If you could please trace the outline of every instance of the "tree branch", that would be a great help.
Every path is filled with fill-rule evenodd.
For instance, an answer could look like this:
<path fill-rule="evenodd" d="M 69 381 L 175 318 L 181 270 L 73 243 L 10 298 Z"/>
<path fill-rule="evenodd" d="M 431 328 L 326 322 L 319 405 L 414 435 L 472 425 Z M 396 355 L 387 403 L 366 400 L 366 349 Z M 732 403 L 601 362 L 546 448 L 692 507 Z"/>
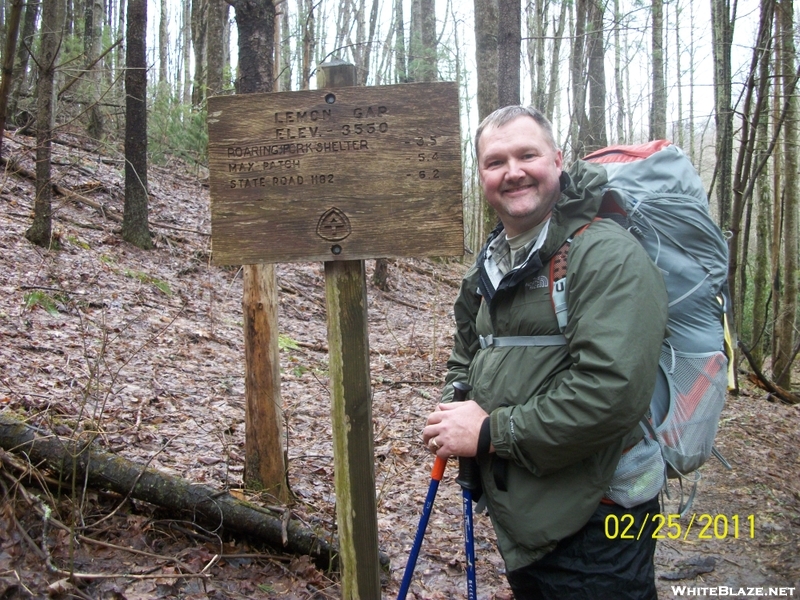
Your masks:
<path fill-rule="evenodd" d="M 800 397 L 794 394 L 790 391 L 784 389 L 770 381 L 760 370 L 746 345 L 739 339 L 738 345 L 753 370 L 754 382 L 761 387 L 777 397 L 783 402 L 790 405 L 795 405 L 800 404 Z"/>

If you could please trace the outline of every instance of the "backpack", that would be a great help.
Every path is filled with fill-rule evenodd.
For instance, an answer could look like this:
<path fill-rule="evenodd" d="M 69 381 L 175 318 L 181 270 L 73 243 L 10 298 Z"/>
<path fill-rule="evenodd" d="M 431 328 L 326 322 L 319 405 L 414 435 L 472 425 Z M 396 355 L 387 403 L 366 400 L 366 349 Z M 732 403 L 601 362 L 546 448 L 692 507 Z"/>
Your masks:
<path fill-rule="evenodd" d="M 643 440 L 623 454 L 606 496 L 621 505 L 630 507 L 655 497 L 662 488 L 666 489 L 666 477 L 679 478 L 681 482 L 680 513 L 688 512 L 700 477 L 696 470 L 714 453 L 729 470 L 729 465 L 713 446 L 727 390 L 733 387 L 732 342 L 726 314 L 730 304 L 727 298 L 727 246 L 722 233 L 709 214 L 707 197 L 700 177 L 688 158 L 678 147 L 664 139 L 638 146 L 613 146 L 591 153 L 583 160 L 604 165 L 607 175 L 599 217 L 614 219 L 634 235 L 663 274 L 669 298 L 668 321 L 669 336 L 663 342 L 656 386 L 648 412 L 641 424 L 645 432 Z M 563 245 L 550 262 L 551 297 L 562 332 L 566 326 L 567 306 L 566 269 L 569 245 L 580 230 Z M 688 501 L 683 500 L 683 479 L 693 483 Z"/>

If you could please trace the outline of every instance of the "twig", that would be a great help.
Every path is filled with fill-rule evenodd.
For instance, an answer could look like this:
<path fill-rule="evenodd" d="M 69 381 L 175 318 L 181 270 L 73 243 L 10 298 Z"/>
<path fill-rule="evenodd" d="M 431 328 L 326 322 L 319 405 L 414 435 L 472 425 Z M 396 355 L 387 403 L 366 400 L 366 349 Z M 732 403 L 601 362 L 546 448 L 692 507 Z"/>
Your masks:
<path fill-rule="evenodd" d="M 9 514 L 15 526 L 18 530 L 21 536 L 39 558 L 45 559 L 45 556 L 28 533 L 22 526 L 17 519 L 13 509 L 9 513 Z M 0 479 L 0 489 L 2 489 L 4 497 L 9 497 L 8 489 L 2 479 Z M 6 476 L 11 477 L 16 487 L 21 487 L 21 482 L 13 477 L 9 474 Z"/>
<path fill-rule="evenodd" d="M 396 265 L 403 269 L 412 271 L 430 278 L 434 280 L 439 281 L 455 289 L 459 289 L 461 285 L 461 281 L 437 274 L 434 270 L 426 269 L 415 264 L 404 260 L 392 260 L 391 263 Z"/>
<path fill-rule="evenodd" d="M 11 517 L 20 534 L 37 556 L 43 560 L 45 560 L 46 556 L 44 552 L 37 546 L 35 542 L 28 533 L 12 512 Z"/>
<path fill-rule="evenodd" d="M 295 558 L 290 556 L 261 553 L 235 553 L 233 554 L 223 554 L 219 555 L 220 560 L 242 559 L 269 560 L 284 562 L 291 562 Z"/>
<path fill-rule="evenodd" d="M 85 66 L 85 70 L 89 71 L 99 62 L 112 50 L 123 42 L 124 38 L 121 37 L 111 45 L 92 62 Z M 68 91 L 73 84 L 84 76 L 84 73 L 79 74 L 81 75 L 76 76 L 63 87 L 58 93 L 58 99 L 60 100 L 62 95 Z"/>
<path fill-rule="evenodd" d="M 203 574 L 219 561 L 220 557 L 220 555 L 219 554 L 215 554 L 212 558 L 206 565 L 199 573 L 199 574 Z"/>
<path fill-rule="evenodd" d="M 187 571 L 192 572 L 192 570 L 184 563 L 178 559 L 149 552 L 126 547 L 98 540 L 79 534 L 77 537 L 78 540 L 95 545 L 111 549 L 121 550 L 129 553 L 170 562 Z"/>
<path fill-rule="evenodd" d="M 114 579 L 121 578 L 141 580 L 152 579 L 182 579 L 197 578 L 208 579 L 209 575 L 205 573 L 160 573 L 142 574 L 120 573 L 82 573 L 65 571 L 54 567 L 50 570 L 56 574 L 74 579 L 89 580 Z"/>
<path fill-rule="evenodd" d="M 397 297 L 393 295 L 382 291 L 376 288 L 376 292 L 382 297 L 388 300 L 416 310 L 426 310 L 424 306 L 420 305 L 419 303 L 415 304 L 402 299 Z"/>
<path fill-rule="evenodd" d="M 71 574 L 56 567 L 52 563 L 46 543 L 47 531 L 50 525 L 67 532 L 72 531 L 69 527 L 51 516 L 51 509 L 46 505 L 42 508 L 43 503 L 34 501 L 24 489 L 20 482 L 15 481 L 23 492 L 23 496 L 43 518 L 42 547 L 38 547 L 34 541 L 18 521 L 12 512 L 11 517 L 21 535 L 39 557 L 46 561 L 51 571 L 61 574 L 66 574 L 72 577 L 97 578 L 123 577 L 133 577 L 142 578 L 142 575 L 109 575 Z M 103 547 L 127 552 L 132 554 L 169 562 L 186 571 L 195 575 L 190 567 L 179 559 L 110 543 L 95 539 L 77 533 L 76 537 L 79 541 Z M 177 575 L 164 575 L 171 578 Z M 5 485 L 1 483 L 5 493 Z"/>

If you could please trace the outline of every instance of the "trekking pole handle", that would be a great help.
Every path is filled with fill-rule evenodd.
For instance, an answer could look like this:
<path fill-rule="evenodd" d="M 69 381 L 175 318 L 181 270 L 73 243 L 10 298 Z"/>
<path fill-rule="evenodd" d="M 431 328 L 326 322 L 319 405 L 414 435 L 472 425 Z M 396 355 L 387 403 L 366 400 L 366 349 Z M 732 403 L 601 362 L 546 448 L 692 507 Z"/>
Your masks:
<path fill-rule="evenodd" d="M 477 463 L 473 458 L 465 457 L 459 457 L 459 469 L 456 481 L 463 489 L 476 490 L 479 486 L 479 476 L 477 470 Z M 453 402 L 460 402 L 465 401 L 468 393 L 473 389 L 471 385 L 463 382 L 454 382 L 453 386 L 454 390 Z"/>

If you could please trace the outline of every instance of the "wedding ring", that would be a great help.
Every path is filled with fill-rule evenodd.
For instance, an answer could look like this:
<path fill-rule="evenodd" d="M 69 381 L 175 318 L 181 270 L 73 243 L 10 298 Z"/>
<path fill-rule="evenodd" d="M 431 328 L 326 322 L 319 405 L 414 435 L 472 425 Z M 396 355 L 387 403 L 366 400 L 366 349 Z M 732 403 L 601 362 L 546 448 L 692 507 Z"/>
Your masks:
<path fill-rule="evenodd" d="M 432 445 L 436 451 L 437 450 L 440 448 L 440 447 L 437 441 L 436 442 L 436 438 L 432 438 L 430 441 L 430 445 Z"/>

